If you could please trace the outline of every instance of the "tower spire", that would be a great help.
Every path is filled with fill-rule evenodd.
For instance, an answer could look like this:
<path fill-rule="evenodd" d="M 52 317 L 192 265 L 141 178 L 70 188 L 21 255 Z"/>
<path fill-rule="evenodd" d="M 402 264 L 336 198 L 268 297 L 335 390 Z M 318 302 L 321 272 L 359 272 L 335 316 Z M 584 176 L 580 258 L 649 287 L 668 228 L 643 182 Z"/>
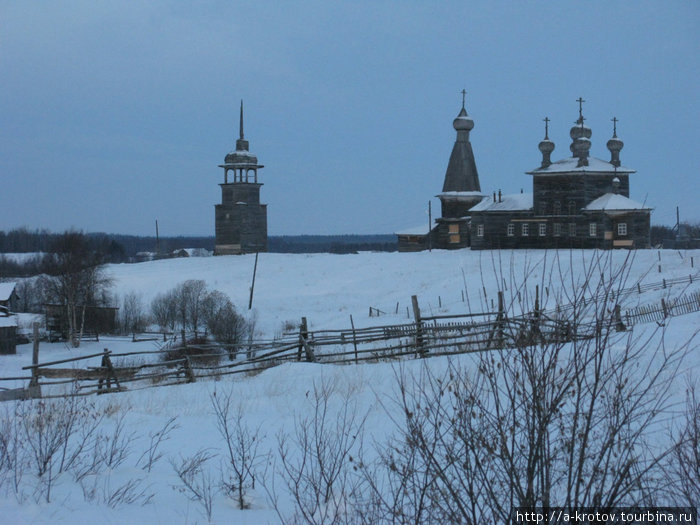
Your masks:
<path fill-rule="evenodd" d="M 243 106 L 243 102 L 241 98 L 240 110 L 239 127 L 239 137 L 236 141 L 236 151 L 249 151 L 249 143 L 244 137 L 244 129 Z"/>
<path fill-rule="evenodd" d="M 239 131 L 239 139 L 244 139 L 244 135 L 243 114 L 243 102 L 241 98 L 240 112 Z"/>
<path fill-rule="evenodd" d="M 462 95 L 462 109 L 465 110 L 465 106 L 466 90 L 464 89 L 461 91 Z"/>

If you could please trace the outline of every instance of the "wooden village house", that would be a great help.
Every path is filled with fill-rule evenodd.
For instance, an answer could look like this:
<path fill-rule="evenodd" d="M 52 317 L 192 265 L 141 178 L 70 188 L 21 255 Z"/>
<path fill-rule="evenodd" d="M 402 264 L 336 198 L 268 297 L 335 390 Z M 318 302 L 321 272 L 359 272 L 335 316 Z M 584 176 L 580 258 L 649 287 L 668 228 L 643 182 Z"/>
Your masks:
<path fill-rule="evenodd" d="M 16 292 L 16 283 L 12 282 L 0 283 L 0 354 L 15 354 L 17 341 L 17 316 L 11 314 L 17 310 L 17 302 L 19 298 Z"/>
<path fill-rule="evenodd" d="M 616 248 L 648 248 L 650 244 L 650 220 L 651 208 L 630 199 L 630 176 L 636 172 L 621 165 L 620 154 L 624 142 L 617 137 L 617 119 L 613 118 L 613 135 L 606 145 L 610 153 L 610 161 L 589 156 L 592 131 L 585 124 L 582 109 L 583 100 L 579 99 L 579 118 L 570 131 L 572 156 L 553 162 L 550 155 L 556 147 L 548 136 L 549 119 L 545 118 L 545 137 L 539 144 L 542 160 L 540 166 L 528 172 L 532 179 L 532 193 L 503 194 L 500 190 L 490 195 L 481 194 L 478 176 L 469 137 L 474 122 L 467 115 L 464 106 L 453 124 L 457 133 L 457 139 L 449 161 L 442 192 L 438 195 L 442 204 L 442 214 L 430 231 L 402 232 L 398 234 L 399 251 L 425 250 L 429 246 L 448 249 L 469 246 L 473 249 L 554 248 L 565 247 L 611 249 Z"/>

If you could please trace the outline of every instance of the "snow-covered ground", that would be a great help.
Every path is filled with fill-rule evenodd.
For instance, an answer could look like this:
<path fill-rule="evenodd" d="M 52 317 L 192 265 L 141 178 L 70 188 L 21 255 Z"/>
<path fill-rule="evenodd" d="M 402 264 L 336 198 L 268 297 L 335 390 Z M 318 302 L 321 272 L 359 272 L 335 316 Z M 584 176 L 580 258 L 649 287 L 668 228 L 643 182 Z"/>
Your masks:
<path fill-rule="evenodd" d="M 180 484 L 171 464 L 204 448 L 218 456 L 208 462 L 216 485 L 224 451 L 213 414 L 210 395 L 231 392 L 235 405 L 243 407 L 246 426 L 260 429 L 261 450 L 275 450 L 279 433 L 292 434 L 296 420 L 311 413 L 313 385 L 332 384 L 331 409 L 334 413 L 349 402 L 361 416 L 366 414 L 365 443 L 380 442 L 391 430 L 387 415 L 395 385 L 396 364 L 387 363 L 341 366 L 300 363 L 283 365 L 251 376 L 227 376 L 222 379 L 94 397 L 89 401 L 109 414 L 104 425 L 109 430 L 122 415 L 130 454 L 122 464 L 93 478 L 96 491 L 91 499 L 68 472 L 57 478 L 49 504 L 26 488 L 24 498 L 18 498 L 6 486 L 0 494 L 0 523 L 206 523 L 201 506 L 178 489 Z M 508 295 L 534 294 L 535 285 L 540 285 L 546 307 L 553 308 L 562 282 L 579 281 L 587 275 L 595 281 L 625 267 L 628 288 L 693 275 L 693 283 L 635 293 L 622 298 L 623 310 L 641 304 L 651 304 L 699 289 L 700 251 L 581 252 L 525 251 L 505 252 L 437 251 L 430 253 L 362 253 L 354 255 L 330 255 L 260 254 L 253 303 L 259 338 L 270 338 L 280 333 L 285 322 L 307 317 L 312 329 L 349 328 L 351 314 L 357 327 L 405 322 L 411 295 L 417 295 L 425 315 L 490 310 L 500 288 Z M 229 295 L 240 310 L 246 312 L 253 269 L 254 255 L 199 258 L 186 258 L 107 266 L 117 296 L 136 291 L 147 306 L 155 296 L 188 279 L 203 279 L 211 290 L 219 290 Z M 212 523 L 262 524 L 280 521 L 259 482 L 251 493 L 251 509 L 239 511 L 232 500 L 220 493 L 214 496 Z M 154 349 L 155 342 L 135 343 L 119 338 L 104 338 L 99 342 L 84 342 L 79 349 L 69 349 L 63 344 L 41 343 L 40 361 L 98 352 L 106 347 L 115 352 Z M 160 447 L 164 457 L 148 473 L 138 461 L 150 439 L 173 416 L 177 425 Z M 680 344 L 700 329 L 700 313 L 696 313 L 668 320 L 665 335 L 666 345 Z M 21 373 L 21 367 L 31 363 L 31 345 L 20 345 L 16 356 L 0 356 L 0 375 L 5 377 Z M 109 506 L 104 498 L 131 480 L 137 480 L 143 496 L 132 503 Z M 438 371 L 447 367 L 447 358 L 402 362 L 408 372 L 417 372 L 424 366 Z M 681 368 L 681 376 L 699 375 L 700 368 L 697 348 Z M 681 401 L 685 383 L 679 376 L 673 395 Z M 282 510 L 292 508 L 278 482 Z M 368 316 L 370 306 L 386 313 L 378 318 Z M 454 358 L 468 365 L 474 356 Z M 9 410 L 13 403 L 3 403 L 0 410 Z"/>

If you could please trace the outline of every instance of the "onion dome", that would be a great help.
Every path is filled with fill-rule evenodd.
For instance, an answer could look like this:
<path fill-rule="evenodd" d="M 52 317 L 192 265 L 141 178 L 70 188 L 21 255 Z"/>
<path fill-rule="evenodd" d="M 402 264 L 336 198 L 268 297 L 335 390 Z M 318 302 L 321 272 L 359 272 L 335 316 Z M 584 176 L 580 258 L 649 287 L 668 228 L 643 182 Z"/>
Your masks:
<path fill-rule="evenodd" d="M 620 152 L 624 145 L 623 141 L 618 138 L 616 132 L 616 124 L 618 120 L 615 116 L 612 120 L 614 124 L 613 136 L 607 143 L 607 147 L 611 154 L 611 159 L 610 163 L 616 167 L 618 167 L 621 165 L 619 157 Z"/>
<path fill-rule="evenodd" d="M 458 116 L 453 120 L 453 126 L 456 131 L 471 131 L 474 126 L 474 122 L 468 115 L 464 106 L 463 106 Z"/>
<path fill-rule="evenodd" d="M 542 162 L 541 167 L 545 168 L 551 165 L 551 153 L 555 148 L 555 144 L 549 140 L 548 135 L 548 122 L 551 120 L 546 116 L 544 120 L 545 124 L 545 136 L 543 140 L 539 143 L 538 147 L 542 155 Z"/>
<path fill-rule="evenodd" d="M 585 102 L 581 97 L 576 101 L 579 102 L 579 117 L 576 122 L 574 127 L 571 128 L 570 132 L 570 136 L 572 139 L 572 143 L 570 146 L 573 156 L 579 158 L 578 165 L 579 167 L 588 165 L 588 158 L 591 145 L 590 136 L 591 138 L 592 133 L 591 129 L 584 124 L 585 120 L 582 114 L 582 103 Z"/>

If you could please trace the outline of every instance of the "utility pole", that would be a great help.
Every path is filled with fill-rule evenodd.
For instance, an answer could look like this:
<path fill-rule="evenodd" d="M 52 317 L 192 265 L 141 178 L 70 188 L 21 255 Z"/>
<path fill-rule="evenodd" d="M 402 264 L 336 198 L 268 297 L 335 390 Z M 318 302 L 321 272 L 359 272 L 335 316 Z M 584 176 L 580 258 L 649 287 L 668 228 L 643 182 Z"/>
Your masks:
<path fill-rule="evenodd" d="M 432 213 L 431 202 L 429 199 L 428 205 L 429 203 L 428 210 L 429 217 L 428 230 L 428 243 L 429 251 L 432 251 L 432 237 L 431 233 L 432 229 Z"/>

